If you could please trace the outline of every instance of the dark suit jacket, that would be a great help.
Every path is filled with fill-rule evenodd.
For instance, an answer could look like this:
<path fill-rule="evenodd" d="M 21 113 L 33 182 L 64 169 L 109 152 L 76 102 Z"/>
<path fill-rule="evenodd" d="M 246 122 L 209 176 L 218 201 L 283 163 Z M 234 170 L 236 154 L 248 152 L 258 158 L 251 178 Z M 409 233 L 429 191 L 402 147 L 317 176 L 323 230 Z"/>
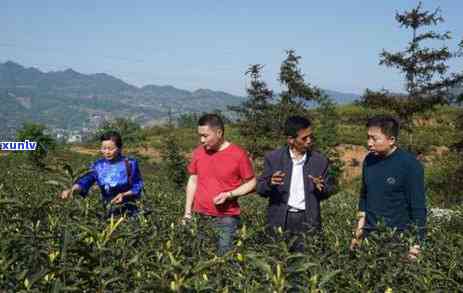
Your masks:
<path fill-rule="evenodd" d="M 288 146 L 267 153 L 265 157 L 263 174 L 257 179 L 257 193 L 270 199 L 267 212 L 267 222 L 270 227 L 285 227 L 288 207 L 287 202 L 288 202 L 292 170 L 293 165 Z M 321 229 L 320 205 L 320 201 L 328 198 L 334 189 L 334 185 L 333 178 L 328 175 L 328 160 L 322 155 L 315 151 L 307 152 L 307 157 L 303 167 L 305 199 L 306 208 L 305 211 L 305 223 L 308 230 L 316 229 L 317 230 Z M 270 185 L 271 175 L 278 170 L 285 171 L 284 184 L 275 186 Z M 308 177 L 310 175 L 315 177 L 322 176 L 326 185 L 322 193 L 316 189 L 312 180 Z"/>

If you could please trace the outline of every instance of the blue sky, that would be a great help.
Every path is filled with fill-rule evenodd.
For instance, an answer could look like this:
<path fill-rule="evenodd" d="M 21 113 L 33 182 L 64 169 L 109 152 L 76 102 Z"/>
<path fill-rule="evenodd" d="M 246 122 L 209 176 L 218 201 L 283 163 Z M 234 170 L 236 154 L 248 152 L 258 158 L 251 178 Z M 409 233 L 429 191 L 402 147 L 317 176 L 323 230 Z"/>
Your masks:
<path fill-rule="evenodd" d="M 264 78 L 272 89 L 280 91 L 277 75 L 286 49 L 293 48 L 302 58 L 302 69 L 310 83 L 328 89 L 361 94 L 365 88 L 379 89 L 383 87 L 395 91 L 403 90 L 402 76 L 396 71 L 378 65 L 379 55 L 383 48 L 392 51 L 404 48 L 411 34 L 399 27 L 394 18 L 395 12 L 411 9 L 418 1 L 401 0 L 375 1 L 290 1 L 250 1 L 200 0 L 196 1 L 100 0 L 59 1 L 55 0 L 1 0 L 0 5 L 0 62 L 11 60 L 26 66 L 34 66 L 44 71 L 59 70 L 70 68 L 83 73 L 105 72 L 138 86 L 149 84 L 163 85 L 167 84 L 190 90 L 206 88 L 244 95 L 246 84 L 245 72 L 249 64 L 264 63 Z M 448 45 L 453 49 L 463 37 L 463 0 L 429 1 L 424 0 L 424 8 L 431 10 L 441 7 L 445 21 L 438 29 L 451 31 L 454 38 Z M 463 71 L 463 61 L 451 63 L 451 71 Z"/>

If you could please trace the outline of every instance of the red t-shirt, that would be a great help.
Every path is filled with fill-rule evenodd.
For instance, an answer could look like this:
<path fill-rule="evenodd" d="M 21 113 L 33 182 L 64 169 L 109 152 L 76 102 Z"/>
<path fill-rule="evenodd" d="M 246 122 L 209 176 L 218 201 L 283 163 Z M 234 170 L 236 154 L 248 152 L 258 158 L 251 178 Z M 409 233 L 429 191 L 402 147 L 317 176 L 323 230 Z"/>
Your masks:
<path fill-rule="evenodd" d="M 248 180 L 254 178 L 254 173 L 252 164 L 245 150 L 234 144 L 230 144 L 228 147 L 220 151 L 210 153 L 206 152 L 203 146 L 197 147 L 193 152 L 191 161 L 188 166 L 188 172 L 193 175 L 197 175 L 197 185 L 194 197 L 193 211 L 198 213 L 215 216 L 232 216 L 240 214 L 240 208 L 237 200 L 228 200 L 221 205 L 216 206 L 213 202 L 213 198 L 222 192 L 226 192 L 234 190 Z"/>

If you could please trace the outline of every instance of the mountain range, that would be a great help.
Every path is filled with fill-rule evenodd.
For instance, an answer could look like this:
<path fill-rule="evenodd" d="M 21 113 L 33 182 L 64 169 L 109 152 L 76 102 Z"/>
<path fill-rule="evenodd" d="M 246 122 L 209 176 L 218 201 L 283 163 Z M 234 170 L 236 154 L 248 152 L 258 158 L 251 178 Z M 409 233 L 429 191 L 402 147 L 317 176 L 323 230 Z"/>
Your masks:
<path fill-rule="evenodd" d="M 0 63 L 0 123 L 3 127 L 0 131 L 0 137 L 5 136 L 10 137 L 26 120 L 45 124 L 52 129 L 73 130 L 94 128 L 104 119 L 110 119 L 116 117 L 130 117 L 142 124 L 151 124 L 166 118 L 170 114 L 176 115 L 191 112 L 206 112 L 216 110 L 226 110 L 228 106 L 241 104 L 246 98 L 219 91 L 215 91 L 208 89 L 200 89 L 193 91 L 183 90 L 170 85 L 148 85 L 141 87 L 137 87 L 105 73 L 83 74 L 70 69 L 59 71 L 44 72 L 32 67 L 28 68 L 11 61 Z M 358 95 L 325 90 L 323 91 L 339 103 L 348 103 L 358 99 Z"/>

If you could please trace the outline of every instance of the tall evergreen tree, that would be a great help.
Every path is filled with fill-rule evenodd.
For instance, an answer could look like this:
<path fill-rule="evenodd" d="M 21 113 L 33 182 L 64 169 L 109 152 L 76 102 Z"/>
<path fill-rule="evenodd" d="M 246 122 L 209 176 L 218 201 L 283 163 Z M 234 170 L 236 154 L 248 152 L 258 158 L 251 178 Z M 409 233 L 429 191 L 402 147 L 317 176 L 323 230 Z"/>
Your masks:
<path fill-rule="evenodd" d="M 162 175 L 164 176 L 165 182 L 170 184 L 175 190 L 179 190 L 183 189 L 185 185 L 188 178 L 188 175 L 186 170 L 187 162 L 182 152 L 180 146 L 179 139 L 174 132 L 175 130 L 173 126 L 171 129 L 172 132 L 168 133 L 162 140 L 161 157 L 162 161 L 161 164 Z"/>
<path fill-rule="evenodd" d="M 304 80 L 304 76 L 299 67 L 301 57 L 296 54 L 295 50 L 291 49 L 286 51 L 286 58 L 282 63 L 280 69 L 279 80 L 281 84 L 285 89 L 280 94 L 280 98 L 276 108 L 276 118 L 278 121 L 278 125 L 282 126 L 288 117 L 292 115 L 307 115 L 307 107 L 310 102 L 315 102 L 319 101 L 321 94 L 320 90 Z M 280 135 L 282 132 L 282 128 L 279 129 Z"/>
<path fill-rule="evenodd" d="M 250 85 L 247 89 L 248 99 L 240 105 L 229 107 L 229 109 L 235 112 L 238 116 L 238 125 L 240 135 L 245 138 L 245 148 L 251 153 L 252 157 L 260 156 L 271 147 L 270 143 L 272 131 L 272 118 L 271 114 L 273 93 L 262 79 L 262 73 L 263 65 L 257 64 L 248 66 L 249 67 L 245 74 L 250 77 Z"/>
<path fill-rule="evenodd" d="M 400 13 L 396 13 L 395 17 L 400 26 L 411 31 L 412 37 L 407 47 L 402 51 L 392 53 L 384 50 L 380 55 L 380 65 L 396 68 L 405 74 L 405 87 L 408 93 L 406 100 L 407 102 L 401 105 L 400 117 L 405 124 L 410 125 L 413 114 L 427 110 L 438 104 L 444 104 L 449 102 L 449 90 L 454 86 L 463 80 L 463 74 L 448 73 L 449 66 L 447 64 L 450 59 L 460 56 L 458 52 L 451 52 L 449 48 L 444 45 L 438 49 L 427 47 L 423 43 L 431 41 L 440 41 L 444 42 L 451 39 L 450 32 L 439 33 L 432 30 L 421 31 L 429 26 L 435 26 L 444 21 L 439 8 L 432 12 L 423 9 L 421 2 L 413 10 Z"/>

